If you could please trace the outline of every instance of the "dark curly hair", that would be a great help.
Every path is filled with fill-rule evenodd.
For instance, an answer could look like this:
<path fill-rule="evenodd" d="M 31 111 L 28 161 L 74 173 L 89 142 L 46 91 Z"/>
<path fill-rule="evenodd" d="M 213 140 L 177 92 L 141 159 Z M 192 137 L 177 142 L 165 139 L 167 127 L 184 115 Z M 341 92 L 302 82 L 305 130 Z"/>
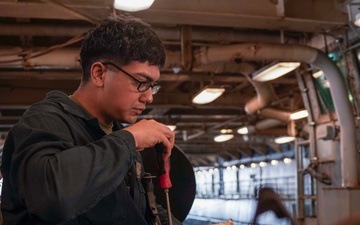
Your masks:
<path fill-rule="evenodd" d="M 151 65 L 155 65 L 161 68 L 165 62 L 165 49 L 160 39 L 150 25 L 135 17 L 126 14 L 124 15 L 110 16 L 99 25 L 89 32 L 84 39 L 82 45 L 80 52 L 80 60 L 83 71 L 83 81 L 86 82 L 89 80 L 89 73 L 91 66 L 94 62 L 103 60 L 116 62 L 122 66 L 128 64 L 133 61 L 143 62 L 147 62 Z"/>

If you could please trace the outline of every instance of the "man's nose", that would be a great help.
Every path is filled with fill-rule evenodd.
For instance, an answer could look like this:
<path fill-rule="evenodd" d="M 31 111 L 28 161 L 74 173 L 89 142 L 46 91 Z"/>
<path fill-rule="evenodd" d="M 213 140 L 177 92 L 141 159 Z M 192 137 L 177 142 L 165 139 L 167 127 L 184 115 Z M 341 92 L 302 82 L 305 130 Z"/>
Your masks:
<path fill-rule="evenodd" d="M 149 103 L 149 104 L 153 102 L 153 97 L 152 90 L 150 87 L 147 91 L 143 92 L 141 96 L 142 98 L 141 100 L 144 102 Z"/>

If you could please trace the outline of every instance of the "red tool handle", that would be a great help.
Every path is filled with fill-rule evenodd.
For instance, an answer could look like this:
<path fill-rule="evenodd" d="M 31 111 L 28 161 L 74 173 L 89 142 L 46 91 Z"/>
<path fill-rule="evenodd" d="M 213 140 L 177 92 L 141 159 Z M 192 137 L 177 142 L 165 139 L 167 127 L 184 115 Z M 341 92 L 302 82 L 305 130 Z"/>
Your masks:
<path fill-rule="evenodd" d="M 162 144 L 158 144 L 156 145 L 155 146 L 156 154 L 158 170 L 159 172 L 159 177 L 160 187 L 163 189 L 167 189 L 172 187 L 172 184 L 170 178 L 170 162 L 168 157 L 168 159 L 164 161 L 163 158 L 163 146 Z"/>

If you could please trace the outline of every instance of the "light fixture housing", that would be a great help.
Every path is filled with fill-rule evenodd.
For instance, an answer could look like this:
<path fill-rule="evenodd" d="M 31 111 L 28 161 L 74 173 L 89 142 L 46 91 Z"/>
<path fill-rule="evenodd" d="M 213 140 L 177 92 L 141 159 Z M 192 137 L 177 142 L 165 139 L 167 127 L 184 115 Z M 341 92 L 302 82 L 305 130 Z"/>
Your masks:
<path fill-rule="evenodd" d="M 290 114 L 290 120 L 296 120 L 308 117 L 308 111 L 306 110 L 300 110 L 302 111 L 298 111 Z"/>
<path fill-rule="evenodd" d="M 281 137 L 275 138 L 274 142 L 278 144 L 282 144 L 294 141 L 295 139 L 295 137 L 289 136 L 285 136 Z"/>
<path fill-rule="evenodd" d="M 267 166 L 267 162 L 263 161 L 259 163 L 260 168 L 261 167 L 263 167 Z"/>
<path fill-rule="evenodd" d="M 249 129 L 246 127 L 242 127 L 238 129 L 237 132 L 237 133 L 242 134 L 244 135 L 249 133 Z"/>
<path fill-rule="evenodd" d="M 292 159 L 290 158 L 284 158 L 283 161 L 285 164 L 290 164 L 292 161 Z"/>
<path fill-rule="evenodd" d="M 119 10 L 131 12 L 139 11 L 147 9 L 153 4 L 154 0 L 114 0 L 114 5 L 113 3 L 114 8 Z"/>
<path fill-rule="evenodd" d="M 300 62 L 275 62 L 253 73 L 252 78 L 252 79 L 256 81 L 263 82 L 271 80 L 273 80 L 290 72 L 294 70 L 298 67 L 300 66 Z"/>
<path fill-rule="evenodd" d="M 210 86 L 206 86 L 196 94 L 192 100 L 193 103 L 196 104 L 205 104 L 209 103 L 213 101 L 219 97 L 225 92 L 225 88 L 223 87 Z"/>
<path fill-rule="evenodd" d="M 220 134 L 214 137 L 214 139 L 215 142 L 224 142 L 229 140 L 233 138 L 235 136 L 232 134 Z"/>

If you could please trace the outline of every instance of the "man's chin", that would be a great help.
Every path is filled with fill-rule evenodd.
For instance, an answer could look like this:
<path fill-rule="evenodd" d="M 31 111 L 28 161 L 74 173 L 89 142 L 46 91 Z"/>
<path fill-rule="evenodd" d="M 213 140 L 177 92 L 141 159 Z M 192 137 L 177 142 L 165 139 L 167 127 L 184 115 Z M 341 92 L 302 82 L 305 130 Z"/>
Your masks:
<path fill-rule="evenodd" d="M 127 120 L 124 122 L 131 124 L 133 124 L 137 121 L 138 117 L 136 116 L 131 116 L 125 119 Z"/>

